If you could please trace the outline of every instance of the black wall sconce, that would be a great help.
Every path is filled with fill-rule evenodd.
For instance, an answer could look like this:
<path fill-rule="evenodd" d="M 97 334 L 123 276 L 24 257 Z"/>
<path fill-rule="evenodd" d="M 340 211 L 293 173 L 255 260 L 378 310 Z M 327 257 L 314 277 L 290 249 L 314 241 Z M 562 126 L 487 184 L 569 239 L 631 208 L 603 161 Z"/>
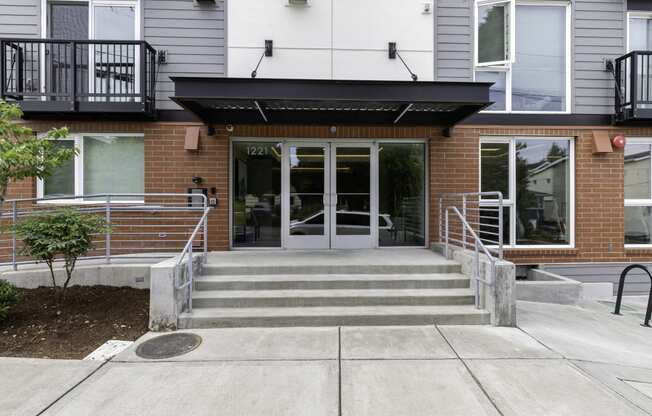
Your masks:
<path fill-rule="evenodd" d="M 264 57 L 272 57 L 273 55 L 273 40 L 265 40 L 265 47 L 264 51 L 259 60 L 255 68 L 251 73 L 251 78 L 256 78 L 257 74 L 257 71 Z"/>
<path fill-rule="evenodd" d="M 400 55 L 397 49 L 397 47 L 396 42 L 389 42 L 388 45 L 388 55 L 389 59 L 396 59 L 397 56 L 401 61 L 409 73 L 413 81 L 417 81 L 418 80 L 418 76 L 414 73 L 413 73 L 409 67 Z"/>

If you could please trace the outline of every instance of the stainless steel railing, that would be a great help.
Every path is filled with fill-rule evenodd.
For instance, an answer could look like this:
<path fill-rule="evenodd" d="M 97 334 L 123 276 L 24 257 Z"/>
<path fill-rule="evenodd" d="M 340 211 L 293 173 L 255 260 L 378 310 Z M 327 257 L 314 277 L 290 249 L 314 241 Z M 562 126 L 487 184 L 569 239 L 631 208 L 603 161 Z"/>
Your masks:
<path fill-rule="evenodd" d="M 188 312 L 192 312 L 192 294 L 194 279 L 194 266 L 193 245 L 195 240 L 203 228 L 203 235 L 207 235 L 207 219 L 211 209 L 210 207 L 206 207 L 202 216 L 197 224 L 184 248 L 178 257 L 175 267 L 175 275 L 178 277 L 183 277 L 182 268 L 185 259 L 186 263 L 186 268 L 185 279 L 180 283 L 176 282 L 176 291 L 186 290 L 186 309 Z M 207 251 L 205 246 L 201 259 L 202 265 L 207 263 Z"/>
<path fill-rule="evenodd" d="M 480 193 L 455 193 L 442 195 L 439 200 L 439 228 L 440 242 L 444 244 L 445 254 L 449 255 L 450 245 L 455 245 L 464 249 L 473 251 L 473 258 L 471 276 L 474 287 L 475 304 L 476 308 L 481 308 L 480 295 L 480 283 L 492 287 L 496 278 L 496 262 L 503 259 L 503 198 L 501 192 L 482 192 Z M 480 254 L 486 255 L 490 268 L 488 279 L 482 272 Z"/>
<path fill-rule="evenodd" d="M 95 235 L 93 239 L 95 247 L 84 259 L 103 259 L 108 263 L 117 258 L 150 258 L 154 256 L 171 257 L 179 253 L 185 253 L 190 243 L 199 244 L 205 257 L 208 251 L 207 228 L 207 214 L 209 210 L 206 196 L 199 194 L 173 193 L 145 193 L 139 194 L 130 193 L 126 194 L 100 194 L 47 198 L 10 199 L 5 201 L 0 212 L 0 265 L 11 265 L 15 271 L 19 265 L 36 263 L 37 261 L 21 255 L 22 243 L 11 229 L 11 225 L 31 216 L 46 214 L 64 206 L 86 213 L 104 216 L 107 224 L 111 226 L 110 232 Z"/>

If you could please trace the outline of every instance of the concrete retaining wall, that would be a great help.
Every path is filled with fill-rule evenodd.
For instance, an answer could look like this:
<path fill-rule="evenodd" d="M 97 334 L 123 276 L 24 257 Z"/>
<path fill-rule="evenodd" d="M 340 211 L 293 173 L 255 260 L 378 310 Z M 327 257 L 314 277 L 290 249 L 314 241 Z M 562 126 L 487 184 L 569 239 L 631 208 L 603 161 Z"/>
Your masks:
<path fill-rule="evenodd" d="M 582 286 L 580 282 L 544 271 L 535 269 L 530 269 L 527 273 L 527 280 L 516 281 L 516 292 L 518 300 L 549 303 L 568 304 L 575 304 L 581 299 L 582 293 Z"/>
<path fill-rule="evenodd" d="M 150 289 L 150 270 L 151 264 L 98 264 L 86 265 L 80 264 L 74 270 L 70 285 L 92 286 L 97 285 L 120 287 L 130 287 L 140 289 Z M 30 289 L 41 287 L 52 287 L 52 280 L 50 272 L 45 266 L 39 266 L 16 270 L 0 271 L 0 279 L 8 281 L 18 287 Z M 58 267 L 55 271 L 55 278 L 58 284 L 62 285 L 65 281 L 65 271 Z"/>
<path fill-rule="evenodd" d="M 491 263 L 488 257 L 480 254 L 480 275 L 483 280 L 490 281 L 491 285 L 479 283 L 481 306 L 491 313 L 491 321 L 494 326 L 516 326 L 516 292 L 515 265 L 509 261 L 497 260 L 495 264 L 495 280 L 491 275 Z M 445 254 L 447 258 L 459 262 L 462 266 L 462 273 L 473 278 L 473 262 L 476 255 L 472 252 L 449 244 L 447 251 L 445 245 L 438 243 L 432 246 L 437 251 Z M 472 285 L 476 283 L 473 279 Z"/>
<path fill-rule="evenodd" d="M 187 261 L 184 261 L 179 267 L 175 266 L 179 258 L 175 257 L 151 266 L 150 306 L 149 323 L 149 328 L 153 331 L 169 331 L 176 330 L 178 326 L 179 317 L 187 301 L 188 297 L 192 290 L 192 286 L 182 290 L 175 289 L 185 278 L 187 270 Z M 201 255 L 196 255 L 193 259 L 193 270 L 194 276 L 200 276 L 203 264 Z"/>
<path fill-rule="evenodd" d="M 611 297 L 613 288 L 611 283 L 584 283 L 547 271 L 539 269 L 530 269 L 527 273 L 527 280 L 520 280 L 516 282 L 516 292 L 518 300 L 548 303 L 567 304 L 571 305 L 576 304 L 582 300 L 593 299 L 607 299 Z"/>

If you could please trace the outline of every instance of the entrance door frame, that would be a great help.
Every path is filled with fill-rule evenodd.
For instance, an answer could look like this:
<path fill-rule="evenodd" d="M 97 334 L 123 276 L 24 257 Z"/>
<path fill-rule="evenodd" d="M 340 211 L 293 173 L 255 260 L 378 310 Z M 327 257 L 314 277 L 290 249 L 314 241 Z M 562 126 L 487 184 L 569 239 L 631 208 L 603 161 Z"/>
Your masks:
<path fill-rule="evenodd" d="M 285 147 L 285 142 L 303 142 L 307 143 L 328 142 L 355 143 L 375 143 L 377 150 L 384 143 L 424 144 L 424 163 L 425 167 L 424 190 L 424 230 L 425 236 L 423 245 L 405 246 L 380 246 L 378 238 L 378 230 L 372 230 L 375 235 L 374 248 L 394 250 L 421 248 L 429 248 L 431 235 L 430 224 L 431 205 L 436 202 L 431 200 L 430 177 L 431 173 L 430 144 L 428 139 L 420 138 L 381 138 L 375 139 L 353 138 L 332 139 L 324 138 L 300 138 L 286 139 L 279 137 L 242 135 L 244 136 L 231 136 L 229 142 L 228 161 L 228 232 L 229 250 L 238 251 L 270 251 L 287 249 L 285 242 L 285 235 L 281 226 L 281 245 L 274 247 L 236 247 L 233 243 L 233 171 L 233 147 L 236 142 L 260 142 L 281 143 L 283 154 L 286 152 Z M 376 177 L 376 196 L 379 192 L 379 177 Z M 378 152 L 376 152 L 376 162 L 379 170 L 378 157 Z"/>
<path fill-rule="evenodd" d="M 378 143 L 375 141 L 362 141 L 336 140 L 334 141 L 329 141 L 331 155 L 330 172 L 330 183 L 331 208 L 330 249 L 339 249 L 376 248 L 379 246 L 378 235 L 378 204 L 379 200 L 378 189 L 379 170 L 378 167 Z M 370 170 L 370 195 L 369 199 L 370 221 L 370 231 L 369 235 L 337 235 L 337 172 L 336 168 L 337 160 L 337 148 L 362 148 L 369 148 L 370 154 L 369 168 Z"/>
<path fill-rule="evenodd" d="M 282 144 L 281 189 L 281 209 L 282 217 L 281 222 L 282 242 L 283 248 L 294 249 L 331 249 L 331 237 L 330 235 L 332 215 L 331 172 L 332 168 L 330 144 L 326 141 L 284 140 Z M 323 231 L 323 235 L 308 235 L 294 236 L 290 235 L 290 199 L 291 195 L 290 182 L 291 176 L 289 147 L 316 148 L 322 148 L 324 151 L 324 160 L 323 164 L 324 168 L 323 178 L 324 182 L 323 205 L 324 209 L 322 214 L 324 218 Z"/>

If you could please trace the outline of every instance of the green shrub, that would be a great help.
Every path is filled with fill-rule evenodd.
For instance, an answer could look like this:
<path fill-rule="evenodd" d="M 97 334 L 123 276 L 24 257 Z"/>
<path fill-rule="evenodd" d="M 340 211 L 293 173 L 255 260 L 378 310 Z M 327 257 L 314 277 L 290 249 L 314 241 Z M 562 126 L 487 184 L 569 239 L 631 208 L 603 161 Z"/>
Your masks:
<path fill-rule="evenodd" d="M 45 262 L 50 271 L 53 288 L 59 288 L 55 278 L 54 263 L 57 257 L 61 257 L 66 275 L 64 283 L 61 287 L 59 300 L 63 300 L 74 271 L 78 258 L 84 256 L 94 248 L 93 234 L 103 233 L 110 230 L 102 217 L 95 215 L 82 213 L 70 208 L 61 208 L 47 213 L 39 214 L 17 223 L 14 227 L 16 233 L 23 243 L 23 247 L 20 254 Z"/>
<path fill-rule="evenodd" d="M 10 309 L 21 300 L 21 291 L 13 285 L 3 280 L 0 280 L 0 323 L 7 318 Z"/>

